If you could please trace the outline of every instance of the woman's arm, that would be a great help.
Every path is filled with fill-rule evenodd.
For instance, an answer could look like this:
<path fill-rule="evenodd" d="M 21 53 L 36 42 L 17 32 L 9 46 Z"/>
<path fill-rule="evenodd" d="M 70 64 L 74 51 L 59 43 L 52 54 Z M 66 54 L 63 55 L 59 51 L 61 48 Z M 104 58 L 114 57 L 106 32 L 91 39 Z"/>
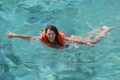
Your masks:
<path fill-rule="evenodd" d="M 8 38 L 17 38 L 15 37 L 28 40 L 35 39 L 41 39 L 41 37 L 39 36 L 31 36 L 19 34 L 16 34 L 12 32 L 8 32 L 7 35 Z"/>
<path fill-rule="evenodd" d="M 78 43 L 86 44 L 90 46 L 92 46 L 91 42 L 88 40 L 81 37 L 73 36 L 69 36 L 71 37 L 64 37 L 63 39 L 66 41 Z"/>

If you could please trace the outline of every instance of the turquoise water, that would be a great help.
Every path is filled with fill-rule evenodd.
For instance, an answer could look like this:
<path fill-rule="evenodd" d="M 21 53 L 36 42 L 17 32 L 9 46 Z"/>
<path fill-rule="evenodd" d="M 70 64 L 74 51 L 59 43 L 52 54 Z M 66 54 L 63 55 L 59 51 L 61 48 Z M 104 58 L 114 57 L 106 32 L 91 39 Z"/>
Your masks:
<path fill-rule="evenodd" d="M 1 0 L 0 3 L 0 80 L 120 80 L 120 32 L 119 34 L 120 28 L 120 0 Z M 79 44 L 71 43 L 69 47 L 62 49 L 58 49 L 50 48 L 44 45 L 39 41 L 29 41 L 16 38 L 12 39 L 8 39 L 6 36 L 6 32 L 10 31 L 21 34 L 34 35 L 39 35 L 40 33 L 39 31 L 44 28 L 46 24 L 52 24 L 56 25 L 59 30 L 66 32 L 66 35 L 74 34 L 75 35 L 84 35 L 88 32 L 96 28 L 103 26 L 107 26 L 114 27 L 114 29 L 108 33 L 96 44 L 92 47 L 87 46 L 83 44 Z"/>

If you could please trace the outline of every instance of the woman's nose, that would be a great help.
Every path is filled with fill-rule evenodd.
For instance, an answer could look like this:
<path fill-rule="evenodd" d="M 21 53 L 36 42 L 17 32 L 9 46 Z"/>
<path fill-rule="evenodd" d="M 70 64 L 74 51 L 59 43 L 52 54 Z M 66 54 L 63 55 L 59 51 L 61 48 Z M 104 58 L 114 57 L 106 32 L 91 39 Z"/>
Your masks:
<path fill-rule="evenodd" d="M 50 37 L 53 37 L 53 35 L 50 35 Z"/>

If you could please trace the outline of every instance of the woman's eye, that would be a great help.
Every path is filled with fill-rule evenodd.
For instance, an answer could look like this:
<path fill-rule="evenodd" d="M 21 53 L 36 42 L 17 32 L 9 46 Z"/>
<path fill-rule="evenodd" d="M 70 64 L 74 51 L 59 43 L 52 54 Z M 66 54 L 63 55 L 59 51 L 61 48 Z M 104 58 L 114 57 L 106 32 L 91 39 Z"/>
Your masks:
<path fill-rule="evenodd" d="M 51 34 L 54 35 L 54 34 L 55 33 Z"/>
<path fill-rule="evenodd" d="M 54 33 L 50 33 L 52 34 L 48 33 L 48 35 L 56 35 Z"/>
<path fill-rule="evenodd" d="M 47 34 L 50 35 L 52 34 Z"/>

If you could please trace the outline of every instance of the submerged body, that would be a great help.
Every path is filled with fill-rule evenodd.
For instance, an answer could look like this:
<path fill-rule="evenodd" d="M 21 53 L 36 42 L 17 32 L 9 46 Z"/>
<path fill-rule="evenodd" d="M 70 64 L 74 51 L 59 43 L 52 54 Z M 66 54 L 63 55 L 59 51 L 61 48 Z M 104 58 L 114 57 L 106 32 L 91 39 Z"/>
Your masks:
<path fill-rule="evenodd" d="M 59 32 L 56 27 L 52 25 L 48 25 L 45 30 L 42 30 L 41 33 L 42 33 L 41 36 L 31 36 L 19 34 L 16 34 L 12 32 L 8 32 L 7 34 L 8 38 L 14 38 L 16 37 L 29 40 L 34 39 L 40 40 L 45 44 L 50 47 L 56 48 L 60 48 L 65 46 L 65 42 L 69 41 L 70 42 L 81 43 L 86 44 L 90 46 L 92 46 L 93 43 L 95 43 L 101 39 L 108 31 L 112 29 L 113 28 L 110 28 L 106 26 L 101 27 L 96 30 L 99 30 L 99 33 L 96 35 L 94 35 L 94 32 L 90 32 L 87 37 L 82 37 L 73 35 L 69 36 L 64 36 L 65 33 L 63 32 Z M 91 40 L 91 34 L 93 38 Z"/>

